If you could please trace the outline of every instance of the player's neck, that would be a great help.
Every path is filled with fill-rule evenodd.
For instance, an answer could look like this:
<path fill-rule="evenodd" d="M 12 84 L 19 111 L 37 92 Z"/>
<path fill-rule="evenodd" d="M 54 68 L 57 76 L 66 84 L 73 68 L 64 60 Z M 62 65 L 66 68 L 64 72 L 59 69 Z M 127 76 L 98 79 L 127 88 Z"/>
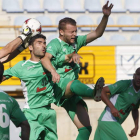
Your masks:
<path fill-rule="evenodd" d="M 136 86 L 134 82 L 134 79 L 133 82 L 133 86 L 136 91 L 139 91 L 140 89 L 140 87 Z"/>
<path fill-rule="evenodd" d="M 39 57 L 31 56 L 30 60 L 35 62 L 39 62 L 41 58 Z"/>
<path fill-rule="evenodd" d="M 70 45 L 63 37 L 64 36 L 59 36 L 59 39 L 66 43 Z"/>

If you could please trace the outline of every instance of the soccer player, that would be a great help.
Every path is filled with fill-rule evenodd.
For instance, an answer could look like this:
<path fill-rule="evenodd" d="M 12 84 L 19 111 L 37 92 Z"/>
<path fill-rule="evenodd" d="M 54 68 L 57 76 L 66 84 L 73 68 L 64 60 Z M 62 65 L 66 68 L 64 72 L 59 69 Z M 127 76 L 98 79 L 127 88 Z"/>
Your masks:
<path fill-rule="evenodd" d="M 52 109 L 50 104 L 54 102 L 56 102 L 55 101 L 52 88 L 53 88 L 53 84 L 50 80 L 48 71 L 43 68 L 41 63 L 40 60 L 45 55 L 46 43 L 46 38 L 43 34 L 38 34 L 36 35 L 30 39 L 29 44 L 29 48 L 31 55 L 31 56 L 30 60 L 25 60 L 21 61 L 14 66 L 5 71 L 3 80 L 10 78 L 12 76 L 18 77 L 21 81 L 22 86 L 23 88 L 23 92 L 25 99 L 26 103 L 24 107 L 23 111 L 30 125 L 31 130 L 30 135 L 30 140 L 57 140 L 56 125 L 56 112 Z"/>
<path fill-rule="evenodd" d="M 16 127 L 21 127 L 21 139 L 24 140 L 29 140 L 30 128 L 30 127 L 27 120 L 25 116 L 21 110 L 16 100 L 8 95 L 8 94 L 1 90 L 0 91 L 0 140 L 7 140 L 11 139 L 9 137 L 9 132 L 10 120 L 14 123 Z M 1 82 L 3 77 L 4 67 L 2 63 L 0 63 L 0 82 Z"/>
<path fill-rule="evenodd" d="M 77 36 L 77 28 L 75 20 L 71 18 L 65 18 L 59 21 L 59 38 L 57 38 L 51 41 L 47 46 L 45 57 L 41 59 L 43 65 L 47 70 L 51 72 L 53 82 L 56 83 L 54 87 L 54 94 L 57 101 L 56 100 L 56 105 L 64 107 L 68 113 L 68 114 L 76 126 L 77 126 L 79 133 L 77 137 L 77 140 L 88 140 L 91 132 L 91 128 L 89 118 L 87 111 L 87 106 L 80 96 L 85 97 L 90 97 L 95 99 L 93 100 L 99 101 L 100 99 L 101 91 L 104 84 L 104 80 L 101 76 L 97 82 L 94 89 L 89 88 L 88 86 L 82 83 L 78 80 L 78 75 L 80 68 L 80 66 L 78 65 L 80 57 L 77 53 L 80 48 L 88 43 L 89 43 L 101 36 L 102 36 L 103 33 L 107 24 L 108 19 L 111 12 L 113 5 L 108 6 L 108 1 L 103 7 L 103 13 L 104 15 L 101 22 L 95 31 L 93 31 L 86 35 L 82 36 Z M 73 96 L 70 98 L 68 97 Z"/>
<path fill-rule="evenodd" d="M 128 139 L 121 125 L 125 120 L 131 111 L 132 111 L 132 115 L 134 122 L 135 126 L 134 128 L 129 135 L 131 137 L 136 136 L 138 131 L 139 125 L 139 113 L 138 109 L 140 104 L 140 66 L 135 72 L 135 73 L 132 80 L 123 80 L 119 81 L 114 84 L 104 87 L 102 91 L 101 97 L 104 103 L 107 105 L 99 118 L 98 123 L 98 124 L 94 138 L 94 140 L 128 140 Z M 108 93 L 110 93 L 110 98 L 109 100 Z"/>

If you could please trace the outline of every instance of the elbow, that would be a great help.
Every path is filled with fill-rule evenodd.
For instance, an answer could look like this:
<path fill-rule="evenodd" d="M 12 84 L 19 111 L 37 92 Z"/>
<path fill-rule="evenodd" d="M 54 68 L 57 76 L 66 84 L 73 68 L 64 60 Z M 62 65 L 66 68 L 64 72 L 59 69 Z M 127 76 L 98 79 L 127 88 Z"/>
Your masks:
<path fill-rule="evenodd" d="M 101 37 L 103 34 L 104 33 L 99 33 L 98 35 L 97 33 L 97 38 Z"/>
<path fill-rule="evenodd" d="M 30 126 L 28 122 L 29 121 L 23 121 L 20 126 L 22 127 L 20 128 L 25 128 L 26 130 L 30 130 Z"/>

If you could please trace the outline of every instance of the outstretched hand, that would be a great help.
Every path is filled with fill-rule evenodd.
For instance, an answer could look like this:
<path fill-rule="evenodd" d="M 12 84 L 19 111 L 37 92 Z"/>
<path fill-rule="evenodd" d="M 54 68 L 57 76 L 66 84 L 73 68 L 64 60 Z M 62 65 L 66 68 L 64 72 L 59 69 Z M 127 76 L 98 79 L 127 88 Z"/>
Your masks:
<path fill-rule="evenodd" d="M 113 8 L 113 4 L 111 3 L 109 7 L 108 5 L 109 1 L 107 1 L 107 3 L 103 6 L 102 10 L 104 15 L 107 16 L 109 16 L 111 13 L 111 9 Z"/>
<path fill-rule="evenodd" d="M 80 63 L 80 59 L 83 59 L 81 56 L 76 53 L 72 56 L 72 57 L 70 61 L 69 62 L 69 63 L 73 62 L 79 64 Z"/>

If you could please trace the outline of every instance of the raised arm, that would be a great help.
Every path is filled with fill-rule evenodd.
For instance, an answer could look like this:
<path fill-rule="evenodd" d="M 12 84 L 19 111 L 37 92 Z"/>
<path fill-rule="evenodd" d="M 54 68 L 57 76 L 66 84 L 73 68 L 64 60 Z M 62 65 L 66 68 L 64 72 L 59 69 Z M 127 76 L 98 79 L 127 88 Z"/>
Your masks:
<path fill-rule="evenodd" d="M 132 116 L 134 121 L 134 125 L 135 125 L 134 129 L 132 129 L 130 134 L 128 135 L 131 137 L 136 136 L 139 128 L 139 113 L 138 109 L 133 109 L 132 112 Z"/>
<path fill-rule="evenodd" d="M 104 103 L 110 108 L 111 112 L 114 117 L 119 117 L 120 119 L 120 115 L 119 112 L 114 106 L 109 99 L 108 94 L 109 93 L 110 93 L 109 87 L 107 86 L 103 88 L 101 94 L 101 98 Z"/>
<path fill-rule="evenodd" d="M 0 58 L 1 60 L 4 56 L 5 58 L 4 57 L 5 61 L 8 57 L 10 53 L 11 54 L 13 52 L 23 43 L 25 44 L 25 48 L 26 47 L 28 46 L 26 45 L 28 41 L 32 34 L 31 29 L 27 27 L 24 29 L 23 30 L 22 34 L 18 36 L 19 37 L 15 39 L 9 43 L 4 47 L 0 50 Z"/>
<path fill-rule="evenodd" d="M 99 37 L 101 37 L 105 30 L 108 20 L 110 13 L 111 15 L 111 10 L 113 7 L 113 6 L 111 3 L 109 7 L 108 5 L 109 1 L 107 1 L 107 3 L 103 6 L 102 11 L 103 9 L 103 14 L 104 14 L 102 19 L 99 25 L 98 26 L 95 31 L 90 32 L 87 36 L 86 43 L 90 43 L 91 42 Z"/>
<path fill-rule="evenodd" d="M 18 38 L 15 39 L 9 43 L 4 47 L 0 50 L 0 58 L 1 58 L 5 57 L 11 53 L 22 43 L 22 39 Z"/>

